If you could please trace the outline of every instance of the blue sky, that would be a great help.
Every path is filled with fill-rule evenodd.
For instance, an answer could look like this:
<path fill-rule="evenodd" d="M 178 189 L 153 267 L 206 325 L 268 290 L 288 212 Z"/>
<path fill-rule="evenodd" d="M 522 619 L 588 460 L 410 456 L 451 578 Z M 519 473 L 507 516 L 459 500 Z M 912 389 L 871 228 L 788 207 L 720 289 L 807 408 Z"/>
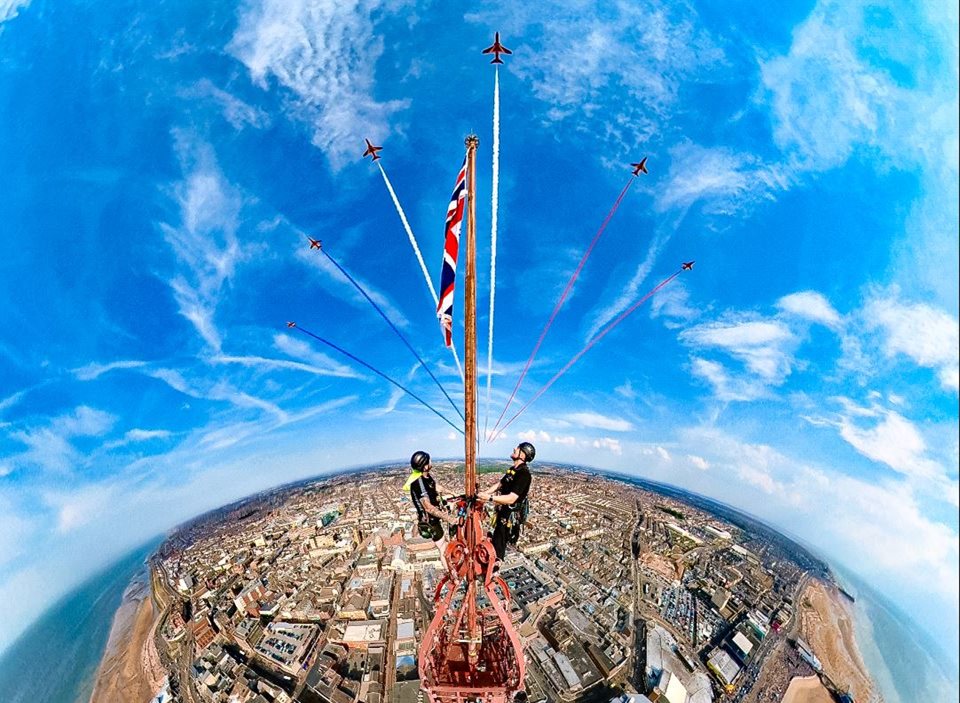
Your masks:
<path fill-rule="evenodd" d="M 547 3 L 548 7 L 477 3 L 466 13 L 450 4 L 257 0 L 243 3 L 115 3 L 109 12 L 94 3 L 0 0 L 0 291 L 0 600 L 8 605 L 0 629 L 0 650 L 59 595 L 129 548 L 205 509 L 282 482 L 338 468 L 407 457 L 421 447 L 440 457 L 462 455 L 462 441 L 445 423 L 380 378 L 283 325 L 292 319 L 384 370 L 444 411 L 443 396 L 372 308 L 303 237 L 313 235 L 378 300 L 455 397 L 462 397 L 454 364 L 441 342 L 429 293 L 378 169 L 359 158 L 364 136 L 384 145 L 383 162 L 435 280 L 439 277 L 444 214 L 468 132 L 479 134 L 478 189 L 481 367 L 486 368 L 490 243 L 493 68 L 478 53 L 497 29 L 514 52 L 501 74 L 501 148 L 492 414 L 498 415 L 560 293 L 639 157 L 648 155 L 650 174 L 634 183 L 585 267 L 517 396 L 523 403 L 607 323 L 690 258 L 698 263 L 610 333 L 482 454 L 503 457 L 520 437 L 534 440 L 542 460 L 589 464 L 669 482 L 724 500 L 770 521 L 871 580 L 956 656 L 958 599 L 958 10 L 930 3 L 799 2 L 715 7 L 676 3 Z"/>

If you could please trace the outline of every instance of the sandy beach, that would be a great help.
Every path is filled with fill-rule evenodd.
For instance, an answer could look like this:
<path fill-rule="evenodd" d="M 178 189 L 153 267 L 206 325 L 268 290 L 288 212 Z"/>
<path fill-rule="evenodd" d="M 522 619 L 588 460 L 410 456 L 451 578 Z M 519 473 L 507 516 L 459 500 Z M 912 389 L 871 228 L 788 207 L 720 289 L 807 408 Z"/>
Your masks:
<path fill-rule="evenodd" d="M 154 642 L 154 636 L 157 623 L 149 588 L 142 573 L 133 580 L 124 595 L 123 601 L 115 616 L 106 650 L 100 664 L 94 689 L 89 703 L 145 703 L 161 688 L 165 677 Z"/>
<path fill-rule="evenodd" d="M 824 686 L 822 685 L 817 676 L 811 676 L 807 677 L 796 677 L 792 679 L 783 699 L 781 703 L 833 703 L 833 698 Z"/>
<path fill-rule="evenodd" d="M 864 664 L 854 633 L 852 605 L 844 598 L 834 586 L 812 580 L 801 596 L 797 613 L 800 620 L 800 634 L 820 660 L 827 675 L 842 691 L 847 685 L 855 700 L 866 702 L 881 700 Z"/>

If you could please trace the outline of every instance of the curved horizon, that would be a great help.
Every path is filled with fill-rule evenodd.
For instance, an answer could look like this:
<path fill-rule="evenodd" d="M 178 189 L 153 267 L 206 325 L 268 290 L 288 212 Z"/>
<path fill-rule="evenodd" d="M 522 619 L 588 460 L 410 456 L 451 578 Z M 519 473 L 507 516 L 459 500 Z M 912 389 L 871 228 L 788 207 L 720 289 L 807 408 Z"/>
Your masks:
<path fill-rule="evenodd" d="M 489 232 L 495 196 L 498 238 L 492 414 L 499 414 L 549 318 L 559 309 L 510 410 L 530 406 L 484 453 L 505 457 L 518 440 L 535 442 L 539 461 L 571 463 L 666 483 L 730 505 L 802 540 L 880 589 L 954 660 L 960 659 L 960 321 L 958 8 L 827 0 L 717 9 L 676 2 L 602 8 L 556 0 L 541 9 L 482 2 L 472 10 L 375 1 L 347 7 L 323 0 L 154 5 L 125 0 L 106 13 L 83 1 L 13 0 L 0 7 L 0 223 L 0 429 L 0 598 L 9 608 L 0 625 L 0 653 L 63 595 L 145 540 L 224 503 L 337 466 L 356 467 L 423 448 L 438 456 L 463 452 L 457 432 L 369 368 L 376 368 L 441 411 L 446 402 L 418 361 L 394 339 L 376 307 L 402 332 L 456 403 L 464 396 L 417 258 L 439 279 L 447 207 L 468 130 L 479 134 L 477 233 Z M 499 69 L 498 193 L 492 190 L 494 70 L 480 53 L 497 30 L 513 52 Z M 486 328 L 490 242 L 480 238 L 478 329 Z M 296 321 L 355 355 L 352 359 L 293 332 Z M 454 305 L 454 338 L 462 344 L 462 260 Z M 307 239 L 316 239 L 352 276 L 362 294 Z M 689 260 L 696 263 L 646 301 L 645 295 Z M 375 165 L 362 158 L 365 138 L 382 147 Z M 642 158 L 649 172 L 630 175 Z"/>

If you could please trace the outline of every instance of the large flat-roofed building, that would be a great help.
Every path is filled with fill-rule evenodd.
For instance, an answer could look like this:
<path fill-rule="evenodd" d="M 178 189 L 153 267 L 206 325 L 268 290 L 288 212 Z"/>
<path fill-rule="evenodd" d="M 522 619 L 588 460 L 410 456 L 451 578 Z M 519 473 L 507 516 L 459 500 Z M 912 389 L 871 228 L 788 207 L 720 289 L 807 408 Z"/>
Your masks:
<path fill-rule="evenodd" d="M 356 622 L 352 622 L 347 625 L 344 630 L 344 634 L 340 641 L 351 647 L 365 649 L 374 644 L 383 644 L 385 640 L 385 634 L 386 622 L 382 620 L 371 620 L 373 621 Z"/>
<path fill-rule="evenodd" d="M 670 531 L 679 536 L 690 541 L 696 545 L 702 544 L 703 540 L 677 525 L 677 524 L 671 522 L 666 524 Z"/>
<path fill-rule="evenodd" d="M 688 696 L 687 691 L 683 684 L 678 677 L 668 670 L 664 670 L 659 681 L 651 693 L 650 698 L 655 703 L 659 702 L 668 703 L 686 703 Z"/>
<path fill-rule="evenodd" d="M 725 530 L 718 529 L 709 524 L 704 526 L 704 531 L 714 537 L 718 539 L 723 539 L 730 540 L 732 537 L 731 533 Z"/>
<path fill-rule="evenodd" d="M 255 647 L 256 652 L 290 673 L 299 673 L 302 663 L 319 633 L 319 628 L 315 625 L 280 622 L 275 622 L 268 625 L 260 642 Z"/>
<path fill-rule="evenodd" d="M 560 652 L 555 652 L 553 656 L 555 662 L 569 690 L 574 691 L 579 690 L 582 686 L 580 679 L 566 655 Z"/>
<path fill-rule="evenodd" d="M 708 667 L 717 677 L 720 682 L 726 686 L 731 686 L 741 672 L 741 667 L 727 652 L 722 649 L 718 648 L 711 655 L 708 660 Z"/>
<path fill-rule="evenodd" d="M 753 648 L 753 644 L 743 633 L 738 631 L 731 637 L 731 642 L 743 662 L 747 660 Z"/>

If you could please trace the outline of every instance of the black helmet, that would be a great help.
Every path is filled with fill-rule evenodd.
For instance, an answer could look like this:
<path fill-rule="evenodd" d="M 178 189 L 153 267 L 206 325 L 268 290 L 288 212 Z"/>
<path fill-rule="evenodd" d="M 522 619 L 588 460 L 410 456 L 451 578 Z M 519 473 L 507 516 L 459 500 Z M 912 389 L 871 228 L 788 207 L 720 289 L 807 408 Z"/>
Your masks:
<path fill-rule="evenodd" d="M 410 464 L 413 470 L 418 471 L 422 471 L 430 462 L 430 455 L 424 451 L 416 451 L 412 456 L 410 460 Z"/>
<path fill-rule="evenodd" d="M 536 452 L 535 448 L 531 443 L 527 442 L 523 442 L 518 445 L 518 449 L 524 454 L 525 460 L 527 462 L 533 461 L 535 457 Z"/>

